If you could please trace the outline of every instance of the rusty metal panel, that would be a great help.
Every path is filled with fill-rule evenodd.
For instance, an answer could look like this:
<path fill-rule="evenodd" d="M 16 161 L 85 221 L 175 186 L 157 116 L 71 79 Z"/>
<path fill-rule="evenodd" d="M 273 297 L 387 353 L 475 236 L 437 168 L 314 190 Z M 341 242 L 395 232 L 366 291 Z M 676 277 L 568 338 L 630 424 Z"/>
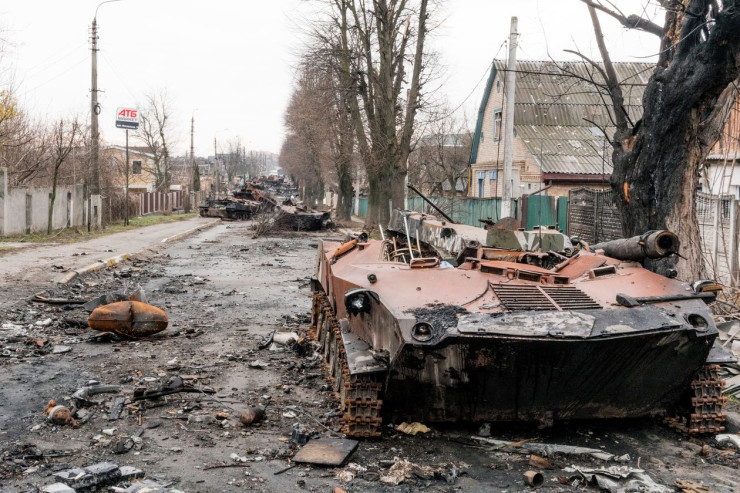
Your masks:
<path fill-rule="evenodd" d="M 330 438 L 320 438 L 322 439 L 312 440 L 297 452 L 292 461 L 298 463 L 305 463 L 330 466 L 340 466 L 346 461 L 349 456 L 357 447 L 359 442 L 355 440 Z"/>

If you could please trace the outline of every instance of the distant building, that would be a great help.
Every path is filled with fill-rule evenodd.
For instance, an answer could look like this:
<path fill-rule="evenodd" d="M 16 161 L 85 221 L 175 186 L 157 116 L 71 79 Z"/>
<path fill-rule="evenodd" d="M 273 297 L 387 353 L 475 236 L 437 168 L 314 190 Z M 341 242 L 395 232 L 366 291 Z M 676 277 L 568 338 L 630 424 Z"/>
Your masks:
<path fill-rule="evenodd" d="M 154 174 L 145 171 L 154 167 L 154 155 L 149 152 L 147 148 L 139 147 L 129 147 L 129 191 L 135 193 L 151 192 L 156 190 Z M 112 185 L 125 191 L 126 179 L 125 169 L 126 163 L 126 148 L 122 146 L 110 146 L 105 151 L 110 161 Z"/>
<path fill-rule="evenodd" d="M 512 187 L 514 198 L 535 192 L 546 186 L 550 187 L 544 194 L 557 196 L 566 195 L 571 188 L 586 186 L 596 187 L 607 186 L 612 169 L 611 159 L 612 149 L 608 136 L 613 134 L 614 128 L 610 114 L 613 110 L 604 104 L 610 100 L 589 81 L 592 77 L 601 84 L 602 78 L 592 66 L 584 62 L 525 61 L 517 61 L 516 71 Z M 480 107 L 472 144 L 469 195 L 475 197 L 500 197 L 502 192 L 505 121 L 505 83 L 506 61 L 494 60 Z M 639 121 L 642 111 L 641 102 L 645 87 L 654 68 L 653 63 L 631 63 L 615 62 L 614 66 L 623 89 L 626 110 L 633 122 Z"/>
<path fill-rule="evenodd" d="M 155 167 L 154 155 L 145 147 L 129 147 L 129 191 L 133 193 L 156 192 L 156 176 L 152 171 Z M 104 152 L 109 164 L 111 185 L 125 191 L 126 179 L 126 169 L 125 165 L 126 147 L 113 145 L 106 148 Z M 174 191 L 190 187 L 192 178 L 182 158 L 171 157 L 170 162 L 171 184 L 169 189 Z"/>
<path fill-rule="evenodd" d="M 723 131 L 718 141 L 712 149 L 706 159 L 701 181 L 701 187 L 704 192 L 720 195 L 732 195 L 735 199 L 740 199 L 740 97 L 736 96 L 734 103 L 727 115 Z"/>

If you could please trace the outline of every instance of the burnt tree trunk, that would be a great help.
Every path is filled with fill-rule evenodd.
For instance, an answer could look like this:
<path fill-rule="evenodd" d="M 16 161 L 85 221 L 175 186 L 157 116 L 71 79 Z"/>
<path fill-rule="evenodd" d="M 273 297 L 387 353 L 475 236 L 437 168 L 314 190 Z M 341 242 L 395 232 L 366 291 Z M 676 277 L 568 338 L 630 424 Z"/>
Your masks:
<path fill-rule="evenodd" d="M 594 9 L 598 9 L 616 18 L 626 26 L 651 32 L 662 37 L 661 56 L 644 92 L 642 120 L 633 126 L 616 122 L 611 182 L 622 217 L 625 234 L 630 236 L 656 229 L 669 229 L 679 236 L 681 243 L 680 253 L 683 260 L 673 257 L 650 263 L 649 267 L 663 274 L 675 268 L 680 279 L 689 280 L 703 274 L 704 270 L 696 212 L 696 195 L 700 167 L 722 130 L 728 105 L 734 102 L 734 83 L 740 73 L 740 11 L 732 0 L 719 4 L 705 0 L 676 0 L 674 8 L 666 11 L 666 22 L 663 28 L 633 16 L 627 18 L 592 0 L 583 0 L 591 10 L 598 42 L 603 41 Z M 616 116 L 623 114 L 624 110 L 614 89 L 619 82 L 605 75 Z M 600 46 L 607 72 L 610 64 L 604 48 Z"/>

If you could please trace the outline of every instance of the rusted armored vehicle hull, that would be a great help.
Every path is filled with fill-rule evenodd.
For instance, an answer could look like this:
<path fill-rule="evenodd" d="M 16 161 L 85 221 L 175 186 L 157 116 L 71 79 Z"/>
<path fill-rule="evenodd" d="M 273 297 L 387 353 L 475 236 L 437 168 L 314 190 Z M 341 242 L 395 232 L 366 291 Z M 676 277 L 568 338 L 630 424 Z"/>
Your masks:
<path fill-rule="evenodd" d="M 241 200 L 233 200 L 227 199 L 225 200 L 207 200 L 200 204 L 199 209 L 199 213 L 201 217 L 217 217 L 226 220 L 245 220 L 250 218 L 263 207 L 260 202 Z"/>
<path fill-rule="evenodd" d="M 498 421 L 521 420 L 551 424 L 554 420 L 648 416 L 693 405 L 692 418 L 684 424 L 690 432 L 720 432 L 723 422 L 721 384 L 714 368 L 706 366 L 717 332 L 706 302 L 714 295 L 685 283 L 650 272 L 634 261 L 625 261 L 582 250 L 569 255 L 487 247 L 478 227 L 466 236 L 466 227 L 437 221 L 433 217 L 407 213 L 402 217 L 395 215 L 384 241 L 358 237 L 346 242 L 322 241 L 316 266 L 313 325 L 345 413 L 345 432 L 353 436 L 378 436 L 383 417 L 428 421 Z M 524 242 L 563 246 L 563 240 L 541 233 L 538 238 L 519 235 Z"/>
<path fill-rule="evenodd" d="M 713 337 L 705 337 L 698 343 L 703 346 L 679 359 L 680 348 L 698 345 L 686 331 L 677 330 L 671 333 L 660 331 L 649 335 L 593 338 L 583 340 L 563 339 L 557 341 L 496 336 L 468 336 L 454 338 L 433 348 L 423 349 L 410 346 L 404 348 L 393 366 L 384 398 L 389 411 L 400 418 L 437 422 L 446 421 L 534 421 L 550 425 L 553 420 L 636 417 L 657 414 L 673 408 L 680 402 L 700 368 L 704 365 Z"/>
<path fill-rule="evenodd" d="M 281 225 L 287 228 L 297 231 L 316 231 L 332 227 L 331 214 L 327 211 L 320 211 L 310 210 L 289 205 L 280 205 L 281 215 L 279 219 Z"/>

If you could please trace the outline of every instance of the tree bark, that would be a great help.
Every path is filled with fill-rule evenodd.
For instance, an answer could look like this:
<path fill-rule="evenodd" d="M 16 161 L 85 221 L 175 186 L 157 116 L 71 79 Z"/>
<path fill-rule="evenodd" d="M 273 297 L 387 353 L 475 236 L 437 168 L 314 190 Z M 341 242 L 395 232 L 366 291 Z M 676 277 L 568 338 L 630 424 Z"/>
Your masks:
<path fill-rule="evenodd" d="M 622 218 L 625 235 L 631 236 L 657 229 L 670 229 L 678 235 L 681 242 L 681 261 L 675 256 L 655 262 L 648 262 L 648 266 L 664 274 L 675 268 L 680 279 L 691 280 L 705 273 L 696 214 L 696 193 L 700 166 L 718 138 L 725 121 L 718 116 L 726 110 L 733 82 L 740 76 L 740 10 L 731 2 L 724 2 L 722 6 L 705 0 L 676 0 L 672 9 L 666 11 L 666 20 L 662 33 L 660 58 L 644 92 L 642 120 L 633 125 L 618 126 L 614 139 L 612 186 Z M 612 93 L 615 115 L 621 112 Z M 594 27 L 598 38 L 601 32 L 595 20 Z M 589 5 L 593 0 L 582 0 Z"/>

